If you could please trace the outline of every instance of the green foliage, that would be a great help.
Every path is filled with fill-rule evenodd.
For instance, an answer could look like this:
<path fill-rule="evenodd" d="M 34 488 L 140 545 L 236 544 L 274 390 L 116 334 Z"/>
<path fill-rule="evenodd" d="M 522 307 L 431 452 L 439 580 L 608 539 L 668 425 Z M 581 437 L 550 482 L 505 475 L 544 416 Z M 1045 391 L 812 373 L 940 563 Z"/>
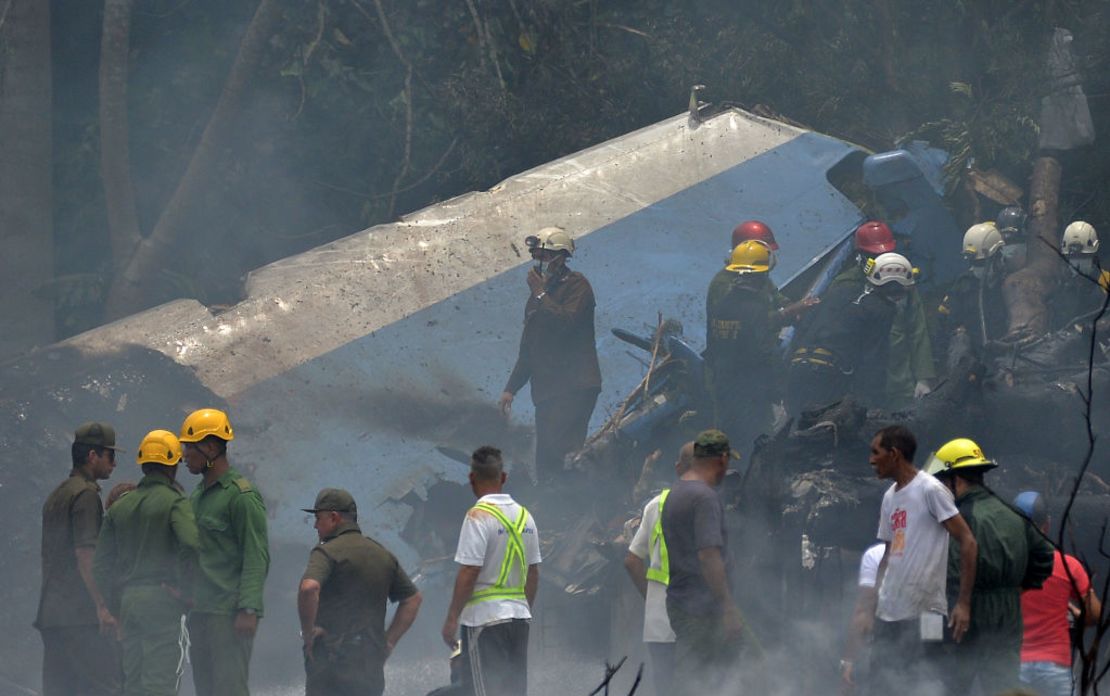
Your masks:
<path fill-rule="evenodd" d="M 288 3 L 262 70 L 252 82 L 234 141 L 223 156 L 203 209 L 192 212 L 194 232 L 181 248 L 181 266 L 167 275 L 167 297 L 185 293 L 213 302 L 234 302 L 242 274 L 253 267 L 468 190 L 486 189 L 506 176 L 684 111 L 690 84 L 706 83 L 708 100 L 767 106 L 797 121 L 875 149 L 889 148 L 909 133 L 950 150 L 952 183 L 970 160 L 1023 182 L 1035 150 L 1038 101 L 1046 89 L 1040 72 L 1052 20 L 1073 28 L 1090 93 L 1110 92 L 1110 35 L 1107 0 L 1063 0 L 1053 5 L 1058 16 L 1047 19 L 1042 4 L 989 0 L 949 4 L 877 0 L 766 3 L 759 0 L 580 0 L 380 0 L 395 47 L 381 21 L 375 0 L 308 0 Z M 256 3 L 227 3 L 220 0 L 153 0 L 136 4 L 129 102 L 133 169 L 142 225 L 149 232 L 172 192 L 205 126 Z M 74 38 L 55 44 L 55 69 L 59 79 L 55 158 L 59 194 L 56 215 L 62 275 L 88 273 L 88 265 L 110 269 L 98 163 L 95 88 L 100 18 L 95 5 L 84 0 L 57 0 L 56 33 Z M 1108 153 L 1082 171 L 1066 171 L 1084 183 L 1064 186 L 1081 200 L 1092 190 L 1104 190 Z"/>

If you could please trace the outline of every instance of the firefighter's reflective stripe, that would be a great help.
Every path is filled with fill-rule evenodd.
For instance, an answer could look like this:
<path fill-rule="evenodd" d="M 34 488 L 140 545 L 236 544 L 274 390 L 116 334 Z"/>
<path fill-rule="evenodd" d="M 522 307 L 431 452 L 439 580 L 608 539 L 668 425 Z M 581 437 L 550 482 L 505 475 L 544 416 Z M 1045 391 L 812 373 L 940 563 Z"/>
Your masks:
<path fill-rule="evenodd" d="M 497 506 L 486 503 L 479 503 L 473 508 L 489 513 L 505 528 L 507 535 L 506 549 L 496 582 L 489 587 L 474 592 L 467 606 L 482 602 L 506 599 L 526 600 L 525 585 L 527 574 L 527 567 L 523 536 L 528 516 L 527 510 L 522 507 L 515 523 L 511 522 Z M 514 569 L 518 571 L 517 582 L 512 582 Z"/>
<path fill-rule="evenodd" d="M 831 351 L 823 348 L 815 348 L 811 349 L 803 348 L 799 348 L 795 352 L 791 360 L 792 364 L 797 364 L 804 365 L 809 364 L 835 368 L 836 364 L 835 357 Z"/>
<path fill-rule="evenodd" d="M 647 579 L 666 585 L 669 585 L 669 559 L 667 547 L 663 535 L 662 518 L 665 501 L 671 489 L 664 489 L 659 496 L 658 509 L 658 516 L 651 533 L 649 551 L 649 563 L 657 544 L 659 550 L 660 568 L 648 568 L 646 574 Z"/>

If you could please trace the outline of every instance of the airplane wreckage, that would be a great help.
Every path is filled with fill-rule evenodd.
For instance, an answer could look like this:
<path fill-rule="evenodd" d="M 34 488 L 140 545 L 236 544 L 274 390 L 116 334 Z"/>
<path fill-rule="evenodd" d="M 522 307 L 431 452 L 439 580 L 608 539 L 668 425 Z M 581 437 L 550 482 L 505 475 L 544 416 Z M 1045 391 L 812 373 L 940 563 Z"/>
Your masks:
<path fill-rule="evenodd" d="M 38 641 L 31 637 L 38 581 L 39 513 L 42 500 L 67 470 L 73 428 L 89 418 L 112 422 L 125 448 L 155 427 L 175 428 L 189 410 L 210 405 L 228 409 L 237 430 L 231 461 L 254 481 L 267 500 L 275 559 L 285 547 L 295 567 L 315 540 L 300 511 L 322 486 L 346 486 L 359 501 L 362 526 L 435 587 L 449 583 L 450 557 L 462 512 L 471 500 L 457 455 L 489 442 L 501 447 L 515 468 L 511 483 L 529 480 L 531 405 L 522 397 L 510 423 L 498 414 L 495 400 L 516 356 L 529 258 L 521 240 L 540 226 L 561 225 L 579 242 L 573 265 L 590 279 L 598 299 L 596 322 L 604 385 L 586 448 L 568 459 L 568 492 L 521 491 L 544 529 L 542 631 L 557 628 L 566 603 L 582 602 L 615 625 L 607 645 L 605 629 L 585 642 L 618 657 L 636 649 L 639 618 L 621 567 L 629 520 L 668 478 L 676 447 L 696 429 L 705 288 L 725 257 L 729 231 L 740 219 L 759 218 L 772 226 L 781 246 L 772 278 L 791 298 L 820 293 L 849 251 L 852 231 L 865 217 L 847 193 L 869 195 L 901 215 L 891 223 L 922 270 L 921 292 L 940 289 L 962 270 L 961 233 L 941 200 L 943 153 L 915 143 L 894 152 L 870 154 L 852 144 L 735 108 L 712 111 L 695 101 L 689 112 L 507 179 L 488 191 L 468 193 L 252 272 L 241 302 L 217 314 L 193 300 L 174 301 L 36 351 L 2 365 L 0 440 L 7 454 L 2 472 L 6 526 L 0 582 L 24 602 L 4 603 L 0 674 L 14 682 L 34 682 Z M 1012 348 L 989 366 L 957 363 L 946 380 L 907 414 L 880 413 L 848 400 L 778 426 L 738 463 L 725 488 L 735 534 L 736 578 L 755 568 L 781 580 L 781 587 L 748 588 L 737 596 L 759 627 L 833 606 L 820 598 L 845 590 L 860 553 L 873 539 L 881 490 L 867 463 L 867 443 L 878 426 L 908 421 L 926 452 L 949 436 L 973 434 L 1004 466 L 992 479 L 1002 494 L 1036 486 L 1059 499 L 1082 459 L 1087 441 L 1078 390 L 1086 384 L 1089 324 Z M 1109 497 L 1096 475 L 1085 484 L 1076 514 L 1097 531 Z M 292 612 L 293 577 L 273 572 L 268 617 Z M 1104 425 L 1110 378 L 1103 361 L 1094 367 L 1096 422 Z M 656 472 L 642 470 L 641 462 L 657 446 L 666 452 Z M 110 484 L 138 477 L 125 454 Z M 1108 468 L 1096 452 L 1094 474 Z"/>

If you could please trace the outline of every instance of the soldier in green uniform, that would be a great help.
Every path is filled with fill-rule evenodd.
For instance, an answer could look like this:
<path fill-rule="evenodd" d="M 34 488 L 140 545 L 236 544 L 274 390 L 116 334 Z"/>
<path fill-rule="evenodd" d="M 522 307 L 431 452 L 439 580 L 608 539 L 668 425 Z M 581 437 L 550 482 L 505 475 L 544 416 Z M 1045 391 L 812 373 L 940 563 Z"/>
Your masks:
<path fill-rule="evenodd" d="M 100 534 L 94 564 L 94 573 L 99 585 L 116 587 L 119 603 L 113 607 L 119 619 L 122 646 L 125 696 L 173 696 L 177 694 L 185 658 L 183 617 L 186 609 L 183 593 L 196 558 L 198 535 L 190 503 L 174 480 L 182 453 L 178 438 L 170 431 L 156 430 L 143 437 L 136 458 L 144 474 L 136 489 L 119 498 L 109 510 Z"/>
<path fill-rule="evenodd" d="M 299 587 L 298 608 L 304 645 L 307 696 L 380 696 L 384 689 L 384 663 L 415 619 L 422 601 L 421 596 L 394 556 L 377 542 L 362 535 L 357 522 L 357 506 L 346 490 L 327 488 L 319 492 L 313 508 L 303 510 L 313 514 L 320 542 L 310 553 L 308 565 Z M 390 601 L 399 603 L 388 630 L 385 626 L 386 604 Z"/>
<path fill-rule="evenodd" d="M 201 409 L 190 414 L 184 421 L 179 438 L 184 447 L 183 456 L 190 473 L 204 477 L 190 497 L 199 532 L 200 544 L 194 590 L 194 605 L 189 615 L 189 625 L 194 683 L 198 696 L 239 696 L 248 694 L 249 666 L 254 637 L 263 609 L 263 588 L 269 566 L 266 512 L 261 496 L 227 461 L 227 443 L 235 437 L 226 413 L 215 409 Z"/>
<path fill-rule="evenodd" d="M 42 586 L 35 627 L 40 631 L 44 646 L 43 679 L 43 696 L 104 695 L 120 693 L 121 680 L 118 647 L 114 639 L 116 627 L 104 596 L 109 588 L 99 589 L 93 575 L 93 561 L 103 516 L 98 481 L 108 479 L 115 467 L 115 431 L 109 424 L 90 422 L 77 428 L 71 450 L 72 472 L 47 498 L 42 511 Z"/>
<path fill-rule="evenodd" d="M 925 471 L 939 478 L 953 493 L 957 508 L 975 537 L 978 549 L 974 586 L 972 591 L 969 629 L 959 644 L 945 643 L 941 672 L 949 696 L 973 693 L 973 682 L 978 680 L 983 694 L 997 694 L 1019 687 L 1020 656 L 1023 634 L 1021 595 L 1023 589 L 1039 588 L 1052 574 L 1055 554 L 1052 545 L 1032 524 L 987 488 L 984 482 L 984 474 L 996 466 L 971 439 L 957 438 L 940 447 L 929 461 Z M 954 544 L 949 546 L 948 591 L 951 603 L 960 566 L 960 547 Z"/>

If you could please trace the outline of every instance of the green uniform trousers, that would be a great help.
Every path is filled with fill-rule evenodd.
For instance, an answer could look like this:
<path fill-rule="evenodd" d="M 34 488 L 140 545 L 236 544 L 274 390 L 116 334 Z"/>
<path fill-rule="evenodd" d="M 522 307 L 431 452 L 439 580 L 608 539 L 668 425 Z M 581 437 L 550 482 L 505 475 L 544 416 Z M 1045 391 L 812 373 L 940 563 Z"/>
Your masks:
<path fill-rule="evenodd" d="M 311 657 L 306 655 L 305 665 L 306 673 L 306 696 L 381 696 L 384 690 L 384 657 L 366 641 L 356 636 L 345 640 L 335 641 L 324 638 L 316 641 Z"/>
<path fill-rule="evenodd" d="M 177 695 L 184 662 L 184 634 L 182 624 L 185 606 L 162 586 L 145 585 L 125 588 L 122 593 L 120 613 L 125 696 L 173 696 Z"/>
<path fill-rule="evenodd" d="M 121 692 L 122 680 L 118 645 L 114 640 L 100 636 L 98 625 L 44 628 L 40 629 L 44 647 L 43 674 L 43 696 L 118 696 Z"/>
<path fill-rule="evenodd" d="M 668 602 L 667 608 L 669 620 L 675 633 L 673 693 L 692 696 L 710 693 L 715 695 L 728 696 L 739 693 L 738 681 L 740 642 L 726 637 L 721 614 L 695 615 L 681 611 Z"/>
<path fill-rule="evenodd" d="M 235 616 L 231 614 L 214 614 L 193 612 L 189 615 L 190 649 L 194 683 L 197 696 L 249 696 L 249 666 L 254 638 L 242 638 L 236 635 L 233 626 Z"/>

